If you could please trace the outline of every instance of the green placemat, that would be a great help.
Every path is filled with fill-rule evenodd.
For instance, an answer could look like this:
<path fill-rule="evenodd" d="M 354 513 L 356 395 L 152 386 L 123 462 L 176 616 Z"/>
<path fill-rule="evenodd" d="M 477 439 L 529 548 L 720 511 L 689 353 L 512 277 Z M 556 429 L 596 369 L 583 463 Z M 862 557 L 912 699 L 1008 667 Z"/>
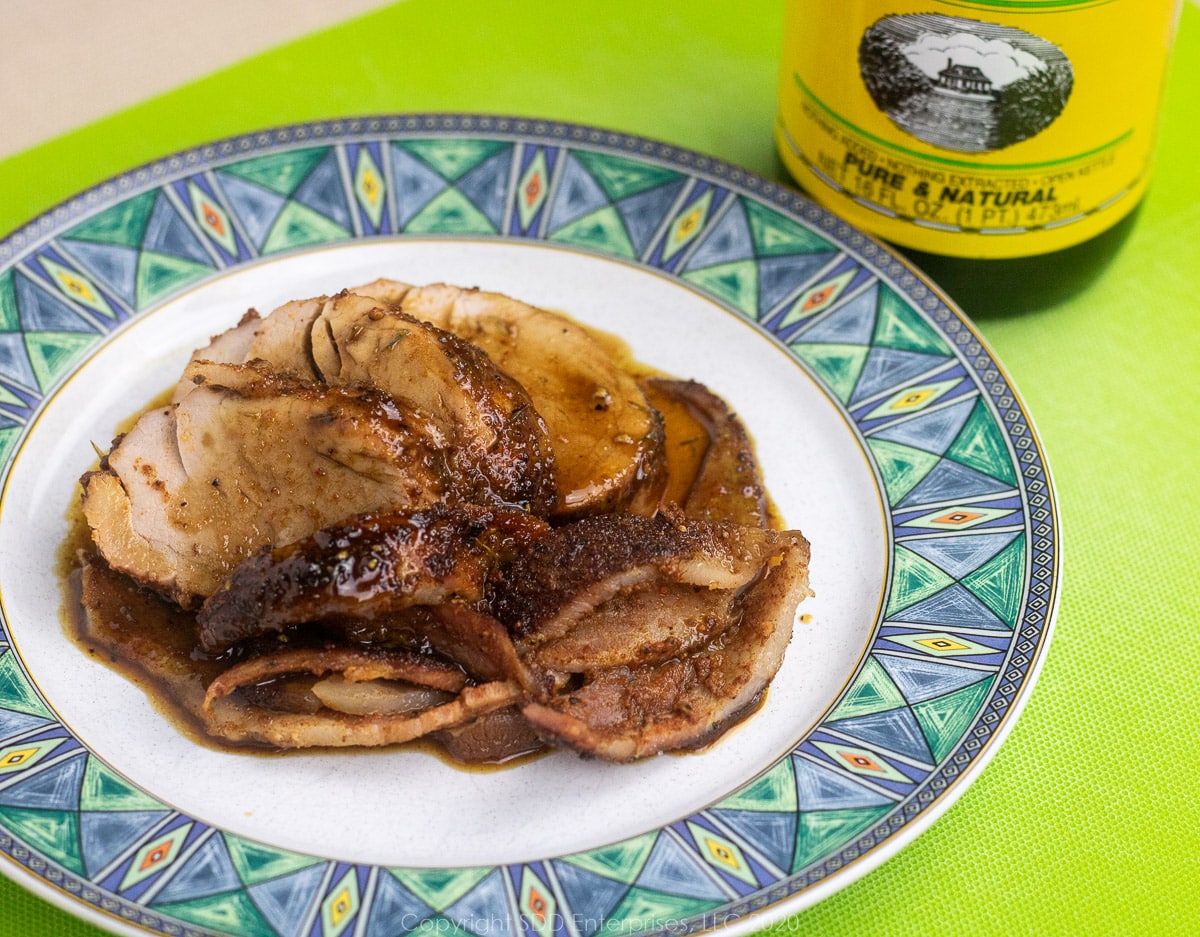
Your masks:
<path fill-rule="evenodd" d="M 961 933 L 984 935 L 1159 935 L 1200 933 L 1200 807 L 1188 729 L 1198 656 L 1191 633 L 1200 507 L 1194 488 L 1200 457 L 1196 378 L 1200 371 L 1200 184 L 1190 155 L 1200 91 L 1200 8 L 1185 8 L 1166 104 L 1156 182 L 1120 255 L 1086 290 L 1056 307 L 1033 314 L 980 316 L 978 323 L 1027 402 L 1049 455 L 1063 516 L 1066 561 L 1061 611 L 1038 689 L 995 759 L 940 821 L 885 865 L 816 906 L 770 929 L 771 934 L 872 937 Z M 174 150 L 271 125 L 352 114 L 444 110 L 523 114 L 611 127 L 700 150 L 768 176 L 779 175 L 771 141 L 782 3 L 673 2 L 653 5 L 625 0 L 500 4 L 483 0 L 411 0 L 261 56 L 0 163 L 0 231 L 7 232 L 85 187 Z M 0 884 L 0 936 L 101 933 L 4 879 Z"/>

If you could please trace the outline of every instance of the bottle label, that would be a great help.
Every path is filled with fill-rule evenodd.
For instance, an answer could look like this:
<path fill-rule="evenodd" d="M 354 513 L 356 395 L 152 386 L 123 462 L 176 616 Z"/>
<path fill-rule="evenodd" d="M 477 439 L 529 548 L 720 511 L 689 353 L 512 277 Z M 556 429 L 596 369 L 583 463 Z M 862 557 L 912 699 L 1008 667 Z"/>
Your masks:
<path fill-rule="evenodd" d="M 1112 225 L 1135 207 L 1146 186 L 1167 56 L 1180 7 L 1179 0 L 840 0 L 836 3 L 790 0 L 783 46 L 777 143 L 787 169 L 812 197 L 864 229 L 904 246 L 953 256 L 999 258 L 1037 254 L 1080 243 Z"/>

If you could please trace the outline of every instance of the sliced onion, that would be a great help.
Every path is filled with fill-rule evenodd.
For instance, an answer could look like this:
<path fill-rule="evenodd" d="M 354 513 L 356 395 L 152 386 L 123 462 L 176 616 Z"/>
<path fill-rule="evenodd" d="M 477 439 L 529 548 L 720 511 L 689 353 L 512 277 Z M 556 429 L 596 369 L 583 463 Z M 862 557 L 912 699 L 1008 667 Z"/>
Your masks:
<path fill-rule="evenodd" d="M 311 691 L 324 706 L 335 711 L 356 715 L 381 714 L 395 714 L 413 712 L 439 705 L 454 698 L 454 694 L 400 681 L 384 680 L 351 681 L 336 673 L 313 684 Z"/>

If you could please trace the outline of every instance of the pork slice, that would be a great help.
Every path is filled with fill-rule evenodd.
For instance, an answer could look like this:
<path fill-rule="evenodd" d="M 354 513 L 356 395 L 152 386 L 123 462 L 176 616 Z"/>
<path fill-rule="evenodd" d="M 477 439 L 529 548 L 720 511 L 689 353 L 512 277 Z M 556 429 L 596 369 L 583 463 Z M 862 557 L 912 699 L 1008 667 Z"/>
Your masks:
<path fill-rule="evenodd" d="M 322 747 L 366 747 L 395 745 L 467 724 L 480 717 L 512 705 L 522 698 L 521 689 L 514 684 L 494 682 L 465 687 L 448 701 L 412 712 L 354 714 L 323 709 L 312 712 L 282 712 L 254 705 L 234 696 L 216 699 L 208 710 L 204 728 L 209 734 L 236 743 L 252 742 L 287 749 Z"/>
<path fill-rule="evenodd" d="M 382 395 L 317 385 L 253 366 L 197 363 L 191 367 L 192 389 L 175 405 L 148 412 L 114 446 L 98 471 L 83 476 L 83 509 L 97 547 L 110 565 L 189 608 L 213 592 L 236 565 L 264 545 L 288 543 L 356 513 L 427 505 L 454 495 L 443 454 L 429 428 Z"/>
<path fill-rule="evenodd" d="M 255 309 L 249 310 L 235 326 L 213 337 L 208 344 L 195 350 L 190 357 L 172 400 L 178 403 L 192 387 L 194 374 L 209 364 L 243 364 L 253 361 L 263 363 L 271 370 L 304 380 L 319 380 L 312 358 L 310 329 L 329 297 L 321 296 L 287 302 L 262 318 Z"/>
<path fill-rule="evenodd" d="M 517 636 L 518 653 L 530 671 L 530 699 L 522 711 L 533 726 L 558 742 L 607 760 L 628 761 L 663 751 L 704 745 L 753 709 L 778 668 L 791 635 L 796 606 L 807 594 L 808 544 L 799 532 L 690 520 L 670 511 L 652 518 L 617 514 L 588 518 L 554 530 L 515 561 L 495 589 L 492 607 Z"/>
<path fill-rule="evenodd" d="M 319 380 L 319 375 L 313 360 L 311 332 L 314 323 L 329 299 L 324 296 L 289 301 L 278 307 L 260 321 L 244 351 L 241 362 L 259 360 L 268 363 L 273 370 L 285 372 L 306 380 Z"/>
<path fill-rule="evenodd" d="M 644 382 L 651 395 L 660 394 L 683 406 L 704 429 L 708 439 L 696 476 L 692 481 L 682 502 L 684 513 L 690 518 L 708 521 L 727 521 L 745 526 L 770 527 L 769 504 L 751 438 L 745 426 L 724 400 L 701 383 L 691 380 L 648 378 Z"/>
<path fill-rule="evenodd" d="M 626 514 L 597 515 L 558 527 L 532 545 L 506 569 L 491 598 L 492 609 L 527 647 L 540 647 L 563 638 L 586 623 L 594 629 L 597 611 L 616 599 L 641 591 L 654 592 L 666 586 L 680 586 L 679 596 L 698 589 L 716 594 L 744 588 L 760 573 L 774 542 L 768 531 L 734 525 L 690 522 L 669 511 L 652 517 Z M 612 629 L 623 633 L 631 655 L 655 640 L 639 629 L 644 622 L 635 618 L 626 622 L 617 614 Z M 670 618 L 656 614 L 654 620 L 669 625 Z"/>
<path fill-rule="evenodd" d="M 234 665 L 223 672 L 208 685 L 203 708 L 210 710 L 215 702 L 243 687 L 252 686 L 286 675 L 307 674 L 318 676 L 334 673 L 353 683 L 367 683 L 380 680 L 397 681 L 450 693 L 458 692 L 468 684 L 460 669 L 424 655 L 367 648 L 339 646 L 315 646 L 283 650 L 251 657 Z"/>
<path fill-rule="evenodd" d="M 211 337 L 209 343 L 193 351 L 181 377 L 174 390 L 171 402 L 178 403 L 194 386 L 189 373 L 192 367 L 199 362 L 239 364 L 247 360 L 257 332 L 263 321 L 255 309 L 250 309 L 243 316 L 237 325 Z"/>
<path fill-rule="evenodd" d="M 355 289 L 399 304 L 404 313 L 453 333 L 482 349 L 496 365 L 522 385 L 548 428 L 557 476 L 557 505 L 553 513 L 557 521 L 613 511 L 647 514 L 656 510 L 665 482 L 662 421 L 632 376 L 625 372 L 605 346 L 583 327 L 564 316 L 520 302 L 502 294 L 439 284 L 415 288 L 383 279 Z"/>
<path fill-rule="evenodd" d="M 246 640 L 303 623 L 329 621 L 356 623 L 362 638 L 362 625 L 414 606 L 457 605 L 479 601 L 493 566 L 542 534 L 545 523 L 519 510 L 436 503 L 421 509 L 362 514 L 277 547 L 264 549 L 240 563 L 202 606 L 197 617 L 199 643 L 207 652 L 219 652 Z M 372 639 L 379 642 L 387 636 L 377 630 Z"/>
<path fill-rule="evenodd" d="M 421 414 L 440 429 L 448 443 L 453 467 L 462 480 L 472 480 L 475 501 L 526 505 L 539 516 L 552 512 L 556 501 L 555 459 L 545 423 L 523 387 L 501 369 L 480 349 L 453 334 L 407 314 L 383 300 L 346 291 L 325 302 L 311 329 L 312 354 L 322 380 L 333 385 L 371 385 L 392 397 L 401 407 Z"/>
<path fill-rule="evenodd" d="M 467 764 L 497 764 L 542 750 L 546 747 L 545 742 L 521 712 L 518 705 L 511 705 L 474 718 L 459 726 L 435 732 L 432 736 L 454 760 Z"/>
<path fill-rule="evenodd" d="M 797 532 L 768 532 L 776 547 L 766 555 L 759 577 L 733 599 L 727 625 L 715 639 L 699 642 L 684 652 L 653 663 L 627 663 L 597 668 L 555 692 L 533 699 L 521 709 L 526 718 L 546 739 L 605 760 L 624 763 L 668 751 L 696 749 L 708 746 L 761 705 L 765 691 L 779 669 L 791 637 L 797 605 L 808 594 L 808 544 Z"/>

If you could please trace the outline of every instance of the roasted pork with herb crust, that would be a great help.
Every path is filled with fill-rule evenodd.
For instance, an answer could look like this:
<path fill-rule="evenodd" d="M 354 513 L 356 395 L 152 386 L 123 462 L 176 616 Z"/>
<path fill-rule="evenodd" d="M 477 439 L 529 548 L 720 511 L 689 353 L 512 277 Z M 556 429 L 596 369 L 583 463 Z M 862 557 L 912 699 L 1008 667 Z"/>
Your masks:
<path fill-rule="evenodd" d="M 586 329 L 565 317 L 486 291 L 382 280 L 333 295 L 291 301 L 262 317 L 254 311 L 192 355 L 168 405 L 147 411 L 82 480 L 84 513 L 98 554 L 83 563 L 85 631 L 101 646 L 181 691 L 181 703 L 213 738 L 282 748 L 390 745 L 427 735 L 460 760 L 501 760 L 550 744 L 618 763 L 708 744 L 758 706 L 788 647 L 797 604 L 808 594 L 808 543 L 797 530 L 776 530 L 748 432 L 722 399 L 697 382 L 635 375 Z M 153 629 L 128 627 L 136 591 L 112 593 L 121 574 L 167 598 L 176 615 L 154 606 L 152 618 L 196 628 L 190 652 L 174 633 L 155 639 Z M 654 403 L 688 413 L 690 462 L 670 462 L 666 422 Z M 192 666 L 207 690 L 198 695 L 185 675 Z"/>

